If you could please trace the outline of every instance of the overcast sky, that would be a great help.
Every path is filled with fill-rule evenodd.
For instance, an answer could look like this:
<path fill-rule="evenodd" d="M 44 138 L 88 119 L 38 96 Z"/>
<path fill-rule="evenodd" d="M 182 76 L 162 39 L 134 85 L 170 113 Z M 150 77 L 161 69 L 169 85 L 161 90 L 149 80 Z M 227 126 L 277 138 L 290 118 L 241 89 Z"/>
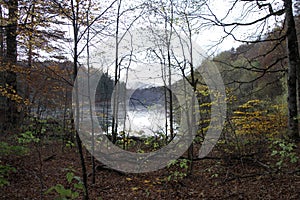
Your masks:
<path fill-rule="evenodd" d="M 131 31 L 132 35 L 128 35 L 123 40 L 120 46 L 119 59 L 129 54 L 131 48 L 133 48 L 136 56 L 131 63 L 128 78 L 129 76 L 129 81 L 128 86 L 136 88 L 146 84 L 157 85 L 163 85 L 163 82 L 161 78 L 162 72 L 162 68 L 158 61 L 151 64 L 145 55 L 146 55 L 146 49 L 153 47 L 153 42 L 146 38 L 146 34 L 151 35 L 151 31 L 148 30 L 144 31 Z M 227 37 L 219 44 L 215 46 L 225 34 L 222 27 L 211 27 L 200 29 L 199 34 L 193 36 L 195 50 L 194 60 L 193 61 L 195 66 L 199 66 L 202 60 L 209 56 L 213 56 L 222 51 L 238 47 L 241 43 L 234 40 L 231 36 Z M 232 6 L 234 0 L 227 0 L 223 1 L 217 0 L 210 0 L 208 4 L 214 14 L 220 19 L 224 19 L 224 22 L 228 23 L 237 21 L 244 22 L 252 21 L 268 14 L 268 9 L 258 9 L 256 4 L 252 2 L 247 2 L 247 3 L 239 1 L 227 16 L 228 11 Z M 94 67 L 99 67 L 106 71 L 107 67 L 112 75 L 114 72 L 115 39 L 112 37 L 101 44 L 99 43 L 93 51 L 94 56 L 92 62 Z M 249 27 L 236 28 L 234 33 L 237 38 L 242 39 L 249 37 L 256 37 L 257 33 L 263 33 L 273 28 L 275 23 L 280 21 L 283 19 L 277 17 L 270 20 L 266 26 L 262 26 L 257 29 L 253 26 Z M 280 7 L 282 1 L 276 0 L 267 0 L 262 3 L 272 3 L 273 6 L 277 2 L 278 2 L 274 8 L 275 12 Z M 137 21 L 137 28 L 135 30 L 146 24 L 144 21 Z M 121 80 L 125 81 L 125 70 L 122 70 Z M 173 70 L 172 74 L 180 74 L 179 70 Z M 179 43 L 175 38 L 172 44 L 174 46 Z M 177 81 L 181 77 L 177 76 L 174 76 L 173 81 Z M 249 9 L 254 10 L 255 12 L 247 15 Z M 155 28 L 161 28 L 164 26 L 157 24 Z M 123 63 L 123 69 L 128 63 L 128 61 Z M 126 21 L 130 21 L 130 16 L 127 16 Z M 231 26 L 225 29 L 230 30 Z M 127 0 L 123 0 L 124 5 Z M 100 55 L 99 51 L 103 52 Z M 133 47 L 131 44 L 133 41 Z"/>

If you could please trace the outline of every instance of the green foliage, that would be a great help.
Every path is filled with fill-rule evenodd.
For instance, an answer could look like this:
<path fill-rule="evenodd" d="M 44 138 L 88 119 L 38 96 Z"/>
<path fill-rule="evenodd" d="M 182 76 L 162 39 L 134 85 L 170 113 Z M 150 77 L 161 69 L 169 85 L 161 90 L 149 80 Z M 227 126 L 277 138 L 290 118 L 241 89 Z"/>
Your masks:
<path fill-rule="evenodd" d="M 20 144 L 27 144 L 32 142 L 37 143 L 41 140 L 37 137 L 36 136 L 32 131 L 26 131 L 25 133 L 21 133 L 20 136 L 19 135 L 17 139 Z"/>
<path fill-rule="evenodd" d="M 181 179 L 182 179 L 188 175 L 189 162 L 190 162 L 189 160 L 185 159 L 181 159 L 179 160 L 174 160 L 170 161 L 168 165 L 167 166 L 168 168 L 175 167 L 175 170 L 171 170 L 170 173 L 171 174 L 167 177 L 167 181 L 171 181 L 172 180 L 177 181 Z M 179 167 L 179 171 L 178 169 Z"/>
<path fill-rule="evenodd" d="M 268 148 L 272 151 L 271 156 L 278 158 L 278 161 L 276 162 L 276 166 L 279 170 L 280 169 L 286 165 L 285 162 L 296 163 L 299 159 L 295 151 L 295 149 L 297 146 L 295 143 L 289 142 L 283 139 L 273 139 L 271 144 Z"/>
<path fill-rule="evenodd" d="M 10 145 L 8 143 L 4 142 L 0 142 L 0 156 L 7 156 L 13 154 L 19 156 L 23 155 L 27 153 L 28 153 L 28 148 L 22 146 Z"/>
<path fill-rule="evenodd" d="M 81 177 L 75 176 L 74 171 L 75 170 L 72 170 L 66 173 L 66 179 L 69 185 L 71 185 L 71 187 L 67 188 L 60 184 L 57 184 L 48 189 L 45 193 L 47 194 L 53 192 L 54 192 L 59 196 L 55 199 L 57 200 L 60 200 L 75 199 L 79 197 L 79 191 L 83 191 L 84 189 L 83 183 L 80 178 Z M 69 170 L 68 168 L 67 170 Z"/>
<path fill-rule="evenodd" d="M 25 154 L 28 152 L 28 148 L 23 147 L 21 146 L 9 145 L 8 143 L 4 142 L 0 142 L 0 157 L 4 156 L 15 155 L 20 156 Z M 16 170 L 15 168 L 8 165 L 1 165 L 0 163 L 0 187 L 4 186 L 9 184 L 9 180 L 8 182 L 7 177 L 8 176 L 10 172 L 16 172 Z M 1 164 L 1 159 L 0 162 Z"/>
<path fill-rule="evenodd" d="M 79 195 L 79 193 L 77 192 L 75 192 L 70 189 L 66 189 L 63 185 L 59 184 L 56 185 L 52 187 L 48 190 L 47 190 L 46 194 L 52 192 L 54 190 L 58 195 L 59 193 L 59 197 L 55 199 L 57 200 L 66 200 L 70 198 L 71 199 L 76 199 Z"/>
<path fill-rule="evenodd" d="M 9 182 L 6 177 L 8 176 L 10 172 L 16 172 L 16 169 L 15 168 L 8 165 L 0 165 L 0 187 L 3 187 L 5 185 L 9 185 Z"/>
<path fill-rule="evenodd" d="M 145 141 L 144 142 L 145 145 L 149 147 L 154 151 L 160 148 L 163 144 L 165 140 L 165 136 L 164 138 L 163 134 L 157 133 L 160 135 L 155 137 L 156 136 L 153 136 L 147 137 Z"/>
<path fill-rule="evenodd" d="M 52 117 L 48 117 L 44 119 L 41 119 L 37 117 L 33 116 L 30 116 L 26 118 L 26 122 L 25 123 L 22 127 L 22 133 L 27 133 L 25 134 L 30 135 L 29 131 L 30 132 L 31 132 L 34 137 L 41 139 L 46 138 L 50 139 L 51 135 L 61 139 L 64 135 L 66 131 L 70 131 L 71 127 L 70 120 L 66 120 L 65 128 L 60 122 L 59 124 L 59 120 Z M 37 142 L 35 141 L 28 141 L 31 142 Z"/>
<path fill-rule="evenodd" d="M 75 143 L 69 140 L 66 142 L 66 147 L 71 148 L 75 146 Z"/>

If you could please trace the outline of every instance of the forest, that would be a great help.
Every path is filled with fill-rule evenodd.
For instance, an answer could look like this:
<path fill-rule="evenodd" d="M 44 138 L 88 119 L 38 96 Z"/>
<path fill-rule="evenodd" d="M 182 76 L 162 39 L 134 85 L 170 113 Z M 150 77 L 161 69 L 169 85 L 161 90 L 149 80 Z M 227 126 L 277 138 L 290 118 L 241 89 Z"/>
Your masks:
<path fill-rule="evenodd" d="M 0 194 L 0 199 L 85 199 L 296 199 L 300 199 L 300 54 L 300 1 L 294 0 L 163 0 L 0 0 Z"/>

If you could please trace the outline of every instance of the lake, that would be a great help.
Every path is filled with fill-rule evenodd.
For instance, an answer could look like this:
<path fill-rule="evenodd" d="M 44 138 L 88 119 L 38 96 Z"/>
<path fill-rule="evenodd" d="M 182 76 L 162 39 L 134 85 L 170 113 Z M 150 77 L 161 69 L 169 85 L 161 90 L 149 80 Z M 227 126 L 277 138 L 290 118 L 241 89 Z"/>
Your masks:
<path fill-rule="evenodd" d="M 119 104 L 118 125 L 118 132 L 124 131 L 130 135 L 137 136 L 152 136 L 156 135 L 160 133 L 165 135 L 166 130 L 165 125 L 166 127 L 166 117 L 165 106 L 160 104 L 156 104 L 151 106 L 140 106 L 142 105 L 134 106 L 129 106 L 125 107 Z M 111 133 L 112 115 L 112 109 L 107 106 L 103 106 L 101 107 L 96 107 L 96 111 L 100 125 L 105 132 Z M 175 122 L 173 126 L 176 126 Z"/>

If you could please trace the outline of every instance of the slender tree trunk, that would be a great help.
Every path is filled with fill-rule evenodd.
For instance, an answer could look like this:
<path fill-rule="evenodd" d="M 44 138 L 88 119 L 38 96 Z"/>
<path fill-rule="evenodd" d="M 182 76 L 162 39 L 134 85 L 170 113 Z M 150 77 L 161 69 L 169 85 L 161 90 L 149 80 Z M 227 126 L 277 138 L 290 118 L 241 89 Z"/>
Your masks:
<path fill-rule="evenodd" d="M 90 84 L 90 71 L 91 73 L 90 64 L 90 51 L 89 44 L 90 36 L 89 17 L 89 10 L 87 10 L 87 17 L 86 15 L 87 21 L 87 27 L 88 25 L 87 32 L 87 39 L 86 37 L 87 43 L 86 47 L 87 53 L 87 59 L 88 77 L 88 94 L 90 118 L 91 122 L 92 138 L 92 154 L 91 158 L 92 166 L 92 184 L 95 184 L 95 172 L 96 170 L 94 154 L 95 148 L 95 134 L 94 127 L 93 114 L 91 97 Z M 89 7 L 90 9 L 90 4 L 91 2 L 89 0 Z"/>
<path fill-rule="evenodd" d="M 4 28 L 1 27 L 5 24 L 4 23 L 2 12 L 2 7 L 0 4 L 0 26 L 1 24 L 0 31 L 0 70 L 0 86 L 3 87 L 5 86 L 5 81 L 6 83 L 5 77 L 5 73 L 2 68 L 4 64 L 3 60 L 5 56 L 4 53 Z M 0 95 L 0 111 L 2 114 L 2 116 L 0 118 L 0 129 L 2 130 L 4 129 L 5 117 L 6 102 L 6 98 L 4 96 Z"/>
<path fill-rule="evenodd" d="M 173 8 L 173 1 L 171 0 L 171 19 L 169 23 L 170 23 L 170 35 L 167 35 L 168 39 L 167 38 L 168 58 L 168 73 L 169 75 L 168 80 L 168 84 L 169 90 L 168 88 L 169 94 L 169 115 L 170 133 L 170 141 L 173 140 L 174 136 L 173 117 L 173 102 L 172 87 L 172 83 L 171 60 L 171 52 L 170 45 L 172 37 L 173 29 L 173 21 L 174 17 Z"/>
<path fill-rule="evenodd" d="M 163 74 L 164 88 L 164 97 L 165 107 L 164 105 L 165 111 L 165 138 L 166 142 L 165 140 L 166 146 L 169 142 L 168 135 L 168 101 L 167 94 L 168 90 L 165 79 L 166 79 L 166 75 L 165 75 L 166 73 Z M 164 69 L 166 68 L 163 65 Z"/>
<path fill-rule="evenodd" d="M 189 43 L 190 47 L 189 51 L 190 57 L 190 71 L 191 81 L 190 83 L 193 89 L 193 92 L 196 92 L 197 83 L 195 79 L 194 67 L 193 58 L 193 50 L 192 31 L 190 26 L 190 22 L 187 16 L 185 16 L 188 30 L 189 38 Z M 191 121 L 190 132 L 191 138 L 195 133 L 195 126 L 196 122 L 195 115 L 195 98 L 193 94 L 191 105 L 192 106 Z M 193 142 L 192 142 L 188 150 L 188 157 L 190 161 L 189 174 L 192 174 L 193 172 L 193 167 L 194 147 Z"/>
<path fill-rule="evenodd" d="M 84 199 L 87 200 L 89 199 L 87 181 L 87 174 L 83 152 L 82 143 L 78 132 L 79 128 L 79 111 L 80 113 L 79 104 L 78 89 L 78 85 L 74 84 L 75 89 L 75 93 L 76 113 L 75 136 L 81 163 L 82 173 L 83 182 L 84 186 Z M 75 7 L 73 0 L 71 0 L 72 16 L 73 35 L 74 39 L 74 49 L 73 66 L 74 64 L 73 71 L 73 82 L 75 83 L 76 78 L 78 73 L 78 46 L 79 38 L 78 40 L 79 28 L 78 22 L 79 14 L 79 7 L 78 3 Z"/>
<path fill-rule="evenodd" d="M 284 0 L 285 8 L 286 19 L 287 29 L 287 43 L 288 65 L 288 127 L 289 131 L 288 132 L 288 136 L 292 139 L 299 139 L 298 117 L 297 104 L 297 96 L 299 101 L 300 99 L 299 90 L 297 94 L 297 72 L 298 74 L 298 85 L 300 81 L 300 69 L 300 65 L 297 35 L 295 26 L 295 22 L 293 14 L 293 5 L 292 0 Z"/>
<path fill-rule="evenodd" d="M 33 34 L 30 33 L 29 35 L 28 42 L 28 48 L 27 61 L 27 65 L 29 69 L 29 72 L 31 72 L 31 70 L 33 62 Z M 35 22 L 34 24 L 35 17 L 34 12 L 35 14 L 35 2 L 32 3 L 32 9 L 29 11 L 32 12 L 30 22 L 30 28 L 32 32 L 35 30 Z M 23 98 L 26 99 L 30 99 L 30 88 L 29 84 L 25 83 L 22 88 Z M 23 119 L 22 122 L 23 124 L 24 119 L 29 112 L 28 107 L 25 107 L 25 105 L 20 113 L 21 120 L 22 119 Z M 26 72 L 24 76 L 23 74 L 24 80 L 28 80 L 29 76 Z"/>
<path fill-rule="evenodd" d="M 118 60 L 119 52 L 119 30 L 120 16 L 120 12 L 122 0 L 118 0 L 117 16 L 116 33 L 115 40 L 116 44 L 115 55 L 115 77 L 114 88 L 113 105 L 113 109 L 112 128 L 112 143 L 115 144 L 117 140 L 118 121 L 118 109 L 119 93 L 118 95 L 119 85 L 119 58 Z"/>
<path fill-rule="evenodd" d="M 4 25 L 3 21 L 4 23 L 2 12 L 2 7 L 0 4 L 0 27 L 1 25 L 0 30 L 0 63 L 2 67 L 2 60 L 4 57 L 4 28 L 2 26 Z"/>

